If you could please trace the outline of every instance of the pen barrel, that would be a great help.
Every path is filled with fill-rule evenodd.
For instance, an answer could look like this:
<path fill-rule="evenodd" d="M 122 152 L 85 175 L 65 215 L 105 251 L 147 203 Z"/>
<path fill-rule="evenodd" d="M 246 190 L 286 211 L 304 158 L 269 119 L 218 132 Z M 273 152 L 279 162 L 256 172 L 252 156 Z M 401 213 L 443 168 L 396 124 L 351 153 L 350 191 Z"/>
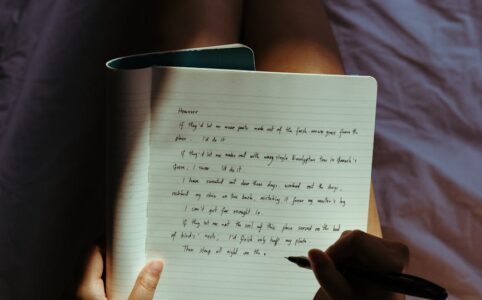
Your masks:
<path fill-rule="evenodd" d="M 447 295 L 445 289 L 433 283 L 418 277 L 411 275 L 399 273 L 380 273 L 362 269 L 350 267 L 345 267 L 341 271 L 346 278 L 355 278 L 365 280 L 387 291 L 429 299 L 440 300 L 446 299 Z"/>

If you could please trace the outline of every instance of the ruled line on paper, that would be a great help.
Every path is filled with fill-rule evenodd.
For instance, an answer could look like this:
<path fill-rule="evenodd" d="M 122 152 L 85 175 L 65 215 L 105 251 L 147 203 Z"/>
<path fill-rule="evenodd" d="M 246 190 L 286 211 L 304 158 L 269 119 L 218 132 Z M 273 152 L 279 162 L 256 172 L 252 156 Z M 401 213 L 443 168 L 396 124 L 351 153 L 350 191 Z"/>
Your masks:
<path fill-rule="evenodd" d="M 266 264 L 267 268 L 256 271 L 255 265 L 261 266 L 272 257 L 288 253 L 302 255 L 311 247 L 322 247 L 330 244 L 346 229 L 366 227 L 373 135 L 374 105 L 374 90 L 357 83 L 331 78 L 329 85 L 321 79 L 305 81 L 296 75 L 284 78 L 281 85 L 276 74 L 252 77 L 245 73 L 193 70 L 169 70 L 169 84 L 160 91 L 162 99 L 153 98 L 154 106 L 151 127 L 150 193 L 149 197 L 147 251 L 149 257 L 165 256 L 167 268 L 163 277 L 170 284 L 157 292 L 160 297 L 188 299 L 190 294 L 174 289 L 188 282 L 195 286 L 199 295 L 212 299 L 235 297 L 239 291 L 252 290 L 259 285 L 258 296 L 272 293 L 283 279 L 279 278 L 277 264 Z M 226 293 L 217 294 L 216 274 L 235 274 L 247 280 L 227 282 Z M 316 290 L 317 284 L 314 279 L 310 283 L 289 289 L 294 295 L 309 294 Z M 193 269 L 185 262 L 205 267 L 220 261 L 219 273 Z M 263 276 L 263 285 L 252 284 L 257 276 Z M 242 198 L 246 201 L 230 201 L 231 197 Z M 286 296 L 281 292 L 275 293 L 278 299 Z M 259 204 L 263 194 L 267 195 L 263 204 Z M 270 157 L 267 153 L 278 153 L 277 157 Z M 321 93 L 320 97 L 312 97 L 317 93 Z"/>

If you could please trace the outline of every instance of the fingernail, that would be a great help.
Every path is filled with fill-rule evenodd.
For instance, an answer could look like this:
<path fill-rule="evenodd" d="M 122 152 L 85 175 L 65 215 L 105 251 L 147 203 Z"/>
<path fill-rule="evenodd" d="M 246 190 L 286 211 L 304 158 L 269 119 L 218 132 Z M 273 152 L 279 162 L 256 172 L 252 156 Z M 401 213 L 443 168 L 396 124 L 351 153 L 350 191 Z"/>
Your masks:
<path fill-rule="evenodd" d="M 155 261 L 151 261 L 148 265 L 148 272 L 156 276 L 160 274 L 162 270 L 164 265 L 162 261 L 158 260 L 153 260 Z"/>

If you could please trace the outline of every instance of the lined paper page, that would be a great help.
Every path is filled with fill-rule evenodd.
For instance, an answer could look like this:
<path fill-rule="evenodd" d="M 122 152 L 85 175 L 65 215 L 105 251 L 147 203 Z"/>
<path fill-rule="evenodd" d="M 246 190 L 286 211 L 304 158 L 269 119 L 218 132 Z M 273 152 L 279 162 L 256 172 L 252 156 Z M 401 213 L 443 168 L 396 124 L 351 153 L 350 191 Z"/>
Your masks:
<path fill-rule="evenodd" d="M 110 128 L 108 136 L 109 143 L 107 155 L 112 163 L 109 167 L 110 195 L 115 203 L 110 204 L 112 211 L 112 221 L 107 263 L 107 291 L 109 299 L 126 299 L 130 293 L 138 273 L 145 263 L 145 248 L 147 225 L 147 219 L 146 215 L 148 196 L 149 137 L 149 127 L 151 84 L 151 69 L 120 71 L 111 71 L 112 86 L 111 90 L 114 94 L 109 97 L 111 102 L 107 108 L 111 117 L 109 122 Z"/>
<path fill-rule="evenodd" d="M 294 266 L 283 257 L 305 255 L 312 247 L 325 248 L 335 241 L 344 229 L 366 229 L 375 114 L 376 82 L 368 77 L 330 76 L 167 68 L 154 70 L 154 82 L 163 82 L 153 94 L 151 114 L 147 258 L 162 257 L 167 262 L 155 297 L 160 299 L 311 299 L 319 287 L 311 272 Z"/>

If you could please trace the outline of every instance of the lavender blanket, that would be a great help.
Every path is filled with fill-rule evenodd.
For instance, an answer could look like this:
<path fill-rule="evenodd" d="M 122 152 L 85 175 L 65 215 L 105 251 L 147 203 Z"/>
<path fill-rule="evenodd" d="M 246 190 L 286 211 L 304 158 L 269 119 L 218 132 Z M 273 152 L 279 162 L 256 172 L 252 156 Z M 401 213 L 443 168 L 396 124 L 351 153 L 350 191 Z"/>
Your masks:
<path fill-rule="evenodd" d="M 420 1 L 328 0 L 327 5 L 348 74 L 374 75 L 379 84 L 373 177 L 384 237 L 400 240 L 409 245 L 412 254 L 409 272 L 429 278 L 447 288 L 452 299 L 480 299 L 482 295 L 482 82 L 482 2 L 468 0 Z M 148 25 L 139 20 L 137 29 L 124 27 L 139 10 L 121 1 L 113 8 L 108 1 L 88 0 L 79 1 L 67 0 L 5 0 L 0 3 L 0 299 L 54 299 L 64 296 L 73 277 L 75 265 L 82 250 L 102 234 L 104 218 L 103 195 L 103 64 L 109 57 L 137 50 L 133 48 L 121 48 L 127 38 L 135 46 L 138 30 L 144 31 Z"/>

